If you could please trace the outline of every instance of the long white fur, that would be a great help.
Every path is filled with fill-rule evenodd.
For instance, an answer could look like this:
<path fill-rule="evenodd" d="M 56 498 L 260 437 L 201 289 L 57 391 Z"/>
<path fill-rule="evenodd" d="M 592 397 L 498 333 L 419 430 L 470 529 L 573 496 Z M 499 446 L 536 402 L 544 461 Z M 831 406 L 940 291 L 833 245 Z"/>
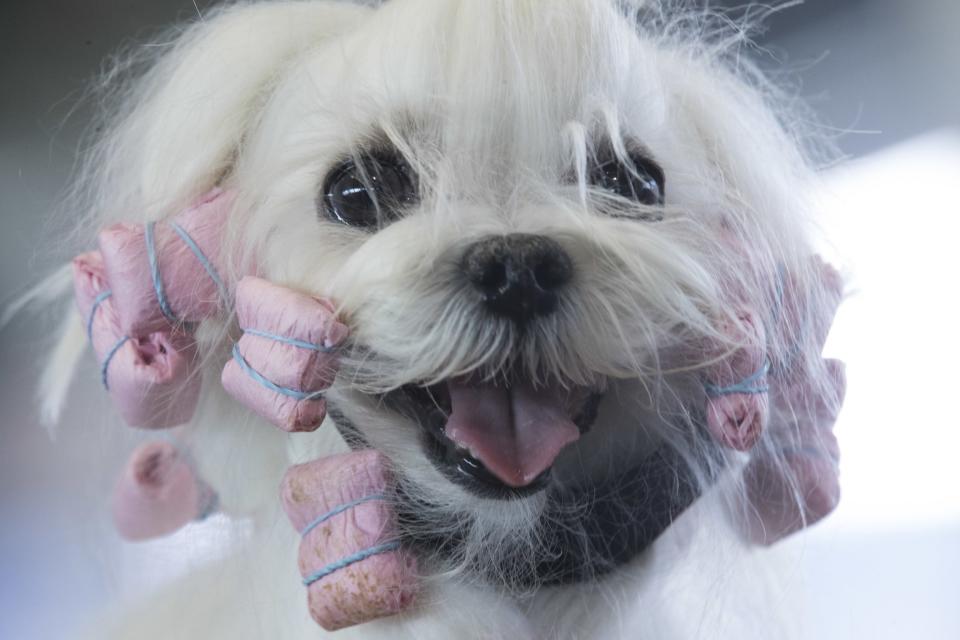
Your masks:
<path fill-rule="evenodd" d="M 368 394 L 472 372 L 492 373 L 512 364 L 572 386 L 599 385 L 609 388 L 596 428 L 557 463 L 561 480 L 599 478 L 647 453 L 656 442 L 670 441 L 693 461 L 683 407 L 698 400 L 698 362 L 672 362 L 663 355 L 695 341 L 725 341 L 715 328 L 736 297 L 757 308 L 769 308 L 778 269 L 787 269 L 816 298 L 805 197 L 812 179 L 802 153 L 770 109 L 756 76 L 731 69 L 728 45 L 690 32 L 701 14 L 606 0 L 395 0 L 377 8 L 325 1 L 240 3 L 211 14 L 174 37 L 108 114 L 111 127 L 91 153 L 76 192 L 90 209 L 82 227 L 88 238 L 106 222 L 166 218 L 217 182 L 239 192 L 227 239 L 238 272 L 255 256 L 262 274 L 276 282 L 336 299 L 357 340 L 373 351 L 347 355 L 331 400 L 400 468 L 412 491 L 433 503 L 424 519 L 435 533 L 460 524 L 470 532 L 462 558 L 425 558 L 428 587 L 421 607 L 412 613 L 340 632 L 342 638 L 666 638 L 787 637 L 764 562 L 736 541 L 727 510 L 742 490 L 736 471 L 744 456 L 730 455 L 728 473 L 646 553 L 599 584 L 545 589 L 517 596 L 484 583 L 468 569 L 478 559 L 495 569 L 504 552 L 536 546 L 542 495 L 506 503 L 481 499 L 448 482 L 423 456 L 416 426 L 388 413 Z M 231 402 L 218 386 L 218 374 L 229 353 L 230 318 L 208 321 L 198 334 L 206 362 L 203 404 L 186 433 L 199 467 L 229 514 L 254 517 L 259 525 L 248 546 L 232 559 L 119 616 L 113 638 L 309 638 L 324 635 L 309 619 L 295 567 L 296 538 L 280 512 L 275 488 L 288 465 L 346 449 L 331 423 L 311 435 L 283 435 Z M 573 296 L 531 337 L 481 321 L 455 278 L 456 259 L 469 242 L 488 233 L 537 232 L 560 240 L 578 267 Z M 400 220 L 372 236 L 322 219 L 315 204 L 323 176 L 338 160 L 384 141 L 397 147 L 421 176 L 422 203 Z M 665 170 L 668 196 L 662 223 L 607 217 L 611 209 L 650 212 L 612 199 L 586 184 L 586 167 L 604 143 L 625 159 L 629 145 L 641 144 Z M 51 414 L 60 403 L 82 335 L 68 330 L 44 384 Z M 772 350 L 796 349 L 814 380 L 823 378 L 815 345 L 774 344 Z"/>

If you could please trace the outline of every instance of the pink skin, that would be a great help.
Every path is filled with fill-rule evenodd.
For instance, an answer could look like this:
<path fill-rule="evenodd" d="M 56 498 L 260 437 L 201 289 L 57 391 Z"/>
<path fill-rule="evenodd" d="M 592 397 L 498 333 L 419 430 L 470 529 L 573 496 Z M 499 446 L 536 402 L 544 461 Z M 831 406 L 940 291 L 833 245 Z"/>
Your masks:
<path fill-rule="evenodd" d="M 151 442 L 140 447 L 133 453 L 116 485 L 113 496 L 112 509 L 115 526 L 122 537 L 133 542 L 168 535 L 201 516 L 212 500 L 212 492 L 196 475 L 193 469 L 183 456 L 172 444 L 165 442 Z"/>
<path fill-rule="evenodd" d="M 111 398 L 125 422 L 131 425 L 150 429 L 163 428 L 185 423 L 191 418 L 199 398 L 200 380 L 196 372 L 197 349 L 192 337 L 178 331 L 160 331 L 129 339 L 114 353 L 108 365 L 106 378 Z M 73 262 L 76 302 L 86 327 L 96 296 L 109 288 L 104 273 L 103 261 L 99 252 L 89 252 L 77 257 Z M 90 326 L 90 338 L 99 363 L 103 364 L 111 351 L 125 335 L 120 327 L 112 296 L 100 302 Z"/>
<path fill-rule="evenodd" d="M 395 520 L 389 500 L 390 477 L 385 457 L 373 450 L 362 450 L 321 459 L 289 469 L 282 483 L 281 492 L 284 507 L 296 531 L 303 532 L 321 515 L 365 497 L 377 497 L 339 512 L 313 527 L 303 537 L 300 545 L 298 565 L 304 578 L 351 555 L 395 539 Z M 336 570 L 308 586 L 308 602 L 311 615 L 325 630 L 332 631 L 401 612 L 413 604 L 418 587 L 416 559 L 402 548 L 375 554 Z"/>
<path fill-rule="evenodd" d="M 238 321 L 242 329 L 263 332 L 333 349 L 347 338 L 348 328 L 334 319 L 332 304 L 249 275 L 238 284 L 236 294 L 236 306 Z M 327 389 L 333 382 L 337 368 L 336 354 L 298 346 L 251 333 L 244 333 L 237 344 L 239 352 L 252 369 L 277 386 L 304 392 L 317 392 Z M 322 397 L 302 399 L 291 397 L 268 388 L 251 376 L 232 358 L 225 366 L 221 379 L 225 390 L 241 403 L 278 427 L 288 432 L 311 431 L 319 427 L 325 416 L 325 403 Z"/>
<path fill-rule="evenodd" d="M 145 238 L 145 226 L 120 223 L 107 228 L 100 233 L 99 242 L 108 279 L 111 285 L 120 326 L 124 333 L 137 336 L 169 330 L 171 326 L 161 309 L 153 282 Z M 185 323 L 197 322 L 220 312 L 223 301 L 216 285 L 195 255 L 167 221 L 155 224 L 155 247 L 164 293 L 174 317 Z M 226 273 L 220 252 L 222 232 L 234 200 L 234 193 L 215 189 L 170 221 L 177 223 L 189 234 L 219 274 Z"/>
<path fill-rule="evenodd" d="M 740 451 L 749 451 L 760 437 L 768 421 L 768 393 L 736 393 L 708 396 L 706 411 L 708 429 L 717 441 L 727 447 Z M 765 365 L 766 351 L 766 339 L 764 329 L 756 314 L 747 309 L 742 309 L 737 313 L 738 323 L 726 322 L 720 327 L 722 332 L 727 335 L 730 341 L 741 346 L 708 369 L 707 377 L 711 384 L 717 387 L 726 387 L 739 383 L 760 370 Z M 768 380 L 764 376 L 751 382 L 751 386 L 766 386 Z"/>
<path fill-rule="evenodd" d="M 748 538 L 758 544 L 769 545 L 823 518 L 835 509 L 840 498 L 839 475 L 839 449 L 832 431 L 844 398 L 846 383 L 843 363 L 837 360 L 825 360 L 827 387 L 819 390 L 803 371 L 787 368 L 782 379 L 775 380 L 776 393 L 771 397 L 774 405 L 788 415 L 796 415 L 793 425 L 773 425 L 771 436 L 776 454 L 764 453 L 753 457 L 744 472 L 749 503 L 744 529 Z M 820 309 L 809 318 L 808 326 L 817 345 L 822 349 L 842 296 L 842 279 L 836 271 L 817 257 L 816 263 L 826 295 Z M 781 328 L 788 340 L 800 340 L 802 310 L 809 311 L 810 303 L 803 298 L 795 283 L 787 277 L 784 293 L 784 321 Z"/>

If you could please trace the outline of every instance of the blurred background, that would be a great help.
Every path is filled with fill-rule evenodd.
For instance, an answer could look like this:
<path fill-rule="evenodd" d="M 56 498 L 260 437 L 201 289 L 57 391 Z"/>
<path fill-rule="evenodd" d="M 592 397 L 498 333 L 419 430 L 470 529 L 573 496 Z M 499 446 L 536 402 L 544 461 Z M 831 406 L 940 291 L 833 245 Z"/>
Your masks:
<path fill-rule="evenodd" d="M 787 71 L 798 94 L 812 106 L 847 160 L 824 169 L 821 221 L 832 243 L 823 250 L 840 261 L 851 277 L 851 297 L 839 315 L 826 352 L 848 362 L 849 393 L 837 430 L 843 452 L 841 506 L 829 520 L 787 543 L 799 551 L 798 594 L 806 606 L 804 637 L 813 640 L 919 638 L 953 640 L 960 638 L 960 426 L 956 406 L 958 392 L 960 260 L 960 5 L 956 0 L 810 0 L 771 16 L 757 42 L 765 48 L 764 66 Z M 57 317 L 17 317 L 0 335 L 0 639 L 59 638 L 92 613 L 121 599 L 130 599 L 223 548 L 226 527 L 215 519 L 204 524 L 209 536 L 176 535 L 158 542 L 123 546 L 110 527 L 104 499 L 126 454 L 90 416 L 109 409 L 95 379 L 77 381 L 62 426 L 53 438 L 37 424 L 32 390 Z M 79 141 L 92 113 L 79 99 L 108 55 L 177 21 L 193 19 L 215 3 L 205 0 L 39 0 L 4 3 L 0 40 L 0 308 L 67 256 L 49 241 L 65 225 L 50 215 L 63 199 Z"/>

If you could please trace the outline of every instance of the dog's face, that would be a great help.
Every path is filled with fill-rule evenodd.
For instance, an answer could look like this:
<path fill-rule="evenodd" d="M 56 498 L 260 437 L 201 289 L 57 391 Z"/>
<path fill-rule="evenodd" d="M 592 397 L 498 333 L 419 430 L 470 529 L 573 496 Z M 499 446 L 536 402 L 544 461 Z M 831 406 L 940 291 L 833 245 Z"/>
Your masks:
<path fill-rule="evenodd" d="M 335 299 L 352 333 L 337 384 L 328 395 L 330 413 L 342 431 L 385 452 L 394 461 L 409 496 L 458 522 L 470 521 L 492 548 L 505 538 L 533 533 L 552 485 L 584 485 L 634 463 L 673 431 L 691 428 L 699 396 L 684 351 L 710 337 L 745 236 L 764 243 L 791 232 L 797 169 L 776 125 L 750 91 L 722 72 L 640 34 L 630 19 L 602 1 L 549 3 L 398 0 L 357 16 L 348 30 L 299 58 L 271 90 L 260 118 L 246 134 L 234 178 L 251 213 L 242 223 L 248 242 L 257 244 L 266 277 Z M 761 149 L 767 160 L 760 167 L 751 157 Z"/>

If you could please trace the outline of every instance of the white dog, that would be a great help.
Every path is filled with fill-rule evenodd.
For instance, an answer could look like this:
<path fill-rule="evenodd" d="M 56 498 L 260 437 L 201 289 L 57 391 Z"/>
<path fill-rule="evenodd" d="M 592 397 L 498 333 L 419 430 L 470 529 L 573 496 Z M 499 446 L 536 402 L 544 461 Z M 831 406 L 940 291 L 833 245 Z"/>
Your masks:
<path fill-rule="evenodd" d="M 393 0 L 377 7 L 320 1 L 247 3 L 221 10 L 178 35 L 120 101 L 80 183 L 90 202 L 89 233 L 111 222 L 167 219 L 216 184 L 236 192 L 223 251 L 271 282 L 333 300 L 351 333 L 336 382 L 326 393 L 328 420 L 314 433 L 285 435 L 237 405 L 218 384 L 237 327 L 229 316 L 207 319 L 196 333 L 205 368 L 202 404 L 182 437 L 225 514 L 253 519 L 256 529 L 239 554 L 176 585 L 110 625 L 113 638 L 313 638 L 326 634 L 310 618 L 296 567 L 298 537 L 280 511 L 277 487 L 289 466 L 364 445 L 381 451 L 394 467 L 401 541 L 419 560 L 423 586 L 415 604 L 403 613 L 336 632 L 342 638 L 781 638 L 783 605 L 765 555 L 742 541 L 752 503 L 745 468 L 761 456 L 794 485 L 782 437 L 804 425 L 803 405 L 834 388 L 819 353 L 822 331 L 803 331 L 832 305 L 809 241 L 806 197 L 812 181 L 807 163 L 753 81 L 726 66 L 727 49 L 689 33 L 696 20 L 656 6 L 603 0 Z M 751 446 L 723 446 L 706 426 L 704 373 L 742 349 L 752 324 L 768 324 L 763 342 L 771 378 L 770 425 Z M 63 397 L 68 357 L 83 340 L 71 329 L 44 383 L 52 413 Z M 776 388 L 778 366 L 783 381 L 798 370 L 807 382 L 801 401 Z M 802 293 L 785 330 L 776 329 L 785 290 Z"/>

